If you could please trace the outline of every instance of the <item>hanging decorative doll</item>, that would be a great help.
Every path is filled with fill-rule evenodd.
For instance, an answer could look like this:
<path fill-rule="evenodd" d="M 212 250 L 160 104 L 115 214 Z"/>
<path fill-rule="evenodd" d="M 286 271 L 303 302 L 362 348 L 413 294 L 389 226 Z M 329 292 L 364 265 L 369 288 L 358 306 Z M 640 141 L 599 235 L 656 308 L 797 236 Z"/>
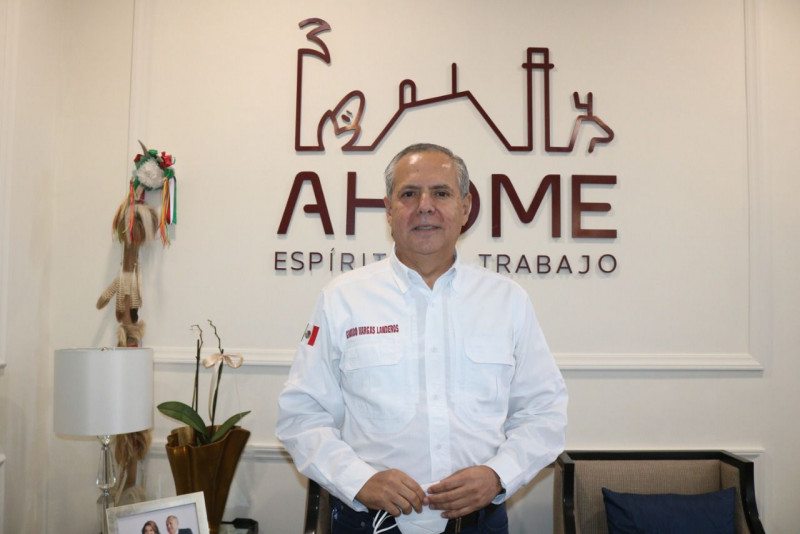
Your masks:
<path fill-rule="evenodd" d="M 164 245 L 169 245 L 168 224 L 174 224 L 177 220 L 175 207 L 176 180 L 173 166 L 175 158 L 163 152 L 159 156 L 156 150 L 148 150 L 140 140 L 143 152 L 134 159 L 136 168 L 130 181 L 129 194 L 116 211 L 112 226 L 113 234 L 123 246 L 123 257 L 120 272 L 98 299 L 96 306 L 99 310 L 107 305 L 111 298 L 116 295 L 116 318 L 119 324 L 117 340 L 117 346 L 135 347 L 140 345 L 143 336 L 145 323 L 138 320 L 138 311 L 142 304 L 140 288 L 141 279 L 138 267 L 138 253 L 141 246 L 153 240 L 157 228 Z M 159 217 L 154 208 L 144 202 L 144 191 L 162 189 L 161 213 Z"/>
<path fill-rule="evenodd" d="M 119 324 L 117 332 L 117 347 L 137 347 L 141 345 L 145 327 L 145 323 L 139 319 L 139 309 L 142 305 L 141 290 L 141 279 L 138 262 L 139 250 L 141 246 L 153 240 L 158 232 L 164 245 L 169 245 L 169 234 L 168 225 L 176 222 L 175 200 L 176 188 L 173 156 L 147 149 L 141 141 L 142 153 L 134 158 L 135 167 L 129 186 L 129 193 L 116 211 L 112 225 L 112 233 L 123 246 L 123 253 L 120 272 L 98 299 L 95 307 L 102 309 L 116 296 L 115 316 Z M 115 442 L 115 456 L 120 468 L 120 480 L 114 497 L 116 505 L 144 501 L 145 497 L 144 487 L 136 485 L 140 462 L 145 458 L 151 441 L 150 430 L 117 436 Z M 161 189 L 161 214 L 144 202 L 145 191 Z"/>

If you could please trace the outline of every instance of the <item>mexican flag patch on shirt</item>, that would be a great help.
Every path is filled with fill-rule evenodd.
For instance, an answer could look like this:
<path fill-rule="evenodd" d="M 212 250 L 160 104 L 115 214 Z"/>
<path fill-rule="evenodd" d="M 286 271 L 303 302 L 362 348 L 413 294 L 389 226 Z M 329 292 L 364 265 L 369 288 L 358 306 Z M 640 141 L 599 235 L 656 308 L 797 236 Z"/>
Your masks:
<path fill-rule="evenodd" d="M 306 326 L 305 331 L 303 335 L 303 340 L 306 344 L 310 346 L 314 346 L 319 331 L 319 327 L 316 325 L 310 325 L 310 324 Z"/>

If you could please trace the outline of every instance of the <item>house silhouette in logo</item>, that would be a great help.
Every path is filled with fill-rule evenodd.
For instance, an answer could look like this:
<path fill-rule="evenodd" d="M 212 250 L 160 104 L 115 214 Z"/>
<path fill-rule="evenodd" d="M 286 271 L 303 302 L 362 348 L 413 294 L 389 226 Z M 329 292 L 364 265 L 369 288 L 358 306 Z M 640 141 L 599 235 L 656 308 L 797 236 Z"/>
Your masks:
<path fill-rule="evenodd" d="M 524 142 L 520 144 L 512 143 L 500 129 L 472 92 L 458 88 L 458 67 L 456 63 L 451 63 L 451 87 L 448 93 L 420 99 L 417 94 L 417 84 L 411 79 L 403 79 L 398 86 L 397 110 L 371 142 L 362 144 L 362 120 L 366 104 L 366 96 L 361 90 L 352 90 L 343 97 L 334 108 L 324 112 L 317 123 L 316 144 L 305 144 L 301 142 L 303 90 L 303 75 L 306 58 L 315 57 L 327 64 L 331 65 L 331 53 L 319 34 L 332 29 L 323 19 L 311 18 L 298 23 L 301 29 L 312 26 L 306 37 L 319 48 L 298 48 L 297 63 L 296 116 L 295 127 L 295 150 L 302 152 L 324 152 L 323 129 L 330 124 L 336 136 L 349 134 L 349 139 L 342 147 L 343 152 L 373 152 L 393 130 L 399 121 L 409 112 L 437 104 L 452 102 L 465 102 L 471 105 L 503 146 L 510 152 L 532 152 L 534 147 L 534 75 L 538 70 L 543 78 L 543 112 L 544 148 L 547 153 L 570 153 L 574 151 L 579 132 L 585 123 L 594 124 L 602 131 L 603 135 L 595 136 L 589 141 L 588 152 L 592 153 L 598 144 L 609 144 L 614 138 L 614 132 L 601 118 L 594 114 L 593 94 L 588 92 L 583 101 L 577 92 L 573 93 L 574 107 L 584 113 L 575 117 L 569 142 L 565 145 L 554 145 L 551 140 L 550 77 L 554 65 L 550 61 L 550 49 L 542 47 L 530 47 L 526 49 L 525 62 L 521 65 L 526 74 L 526 93 L 524 105 L 526 130 Z"/>

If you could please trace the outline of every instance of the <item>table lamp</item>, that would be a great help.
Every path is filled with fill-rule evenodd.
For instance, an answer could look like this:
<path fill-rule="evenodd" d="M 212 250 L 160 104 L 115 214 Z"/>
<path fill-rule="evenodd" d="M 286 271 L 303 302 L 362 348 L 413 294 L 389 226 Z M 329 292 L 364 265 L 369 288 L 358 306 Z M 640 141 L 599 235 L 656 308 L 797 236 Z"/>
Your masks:
<path fill-rule="evenodd" d="M 150 429 L 153 424 L 153 352 L 151 348 L 112 348 L 60 349 L 55 351 L 54 381 L 54 429 L 57 434 L 76 436 L 97 436 L 101 444 L 101 457 L 96 482 L 101 492 L 98 503 L 102 515 L 100 519 L 103 534 L 108 534 L 108 526 L 105 512 L 110 503 L 110 491 L 116 483 L 114 464 L 109 447 L 111 436 Z"/>

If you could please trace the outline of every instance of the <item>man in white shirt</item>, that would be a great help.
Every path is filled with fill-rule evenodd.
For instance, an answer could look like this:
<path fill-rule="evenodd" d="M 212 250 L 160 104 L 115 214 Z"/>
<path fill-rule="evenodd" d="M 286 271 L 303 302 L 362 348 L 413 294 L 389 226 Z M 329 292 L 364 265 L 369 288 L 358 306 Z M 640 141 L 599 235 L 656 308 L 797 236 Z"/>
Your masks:
<path fill-rule="evenodd" d="M 540 329 L 527 293 L 512 280 L 462 261 L 455 245 L 470 212 L 469 176 L 463 160 L 444 147 L 422 143 L 402 150 L 387 167 L 385 204 L 395 246 L 391 257 L 339 276 L 323 289 L 279 400 L 277 436 L 291 454 L 299 471 L 326 488 L 333 497 L 333 534 L 383 532 L 413 534 L 508 532 L 504 500 L 532 479 L 563 450 L 567 400 L 566 388 Z"/>

